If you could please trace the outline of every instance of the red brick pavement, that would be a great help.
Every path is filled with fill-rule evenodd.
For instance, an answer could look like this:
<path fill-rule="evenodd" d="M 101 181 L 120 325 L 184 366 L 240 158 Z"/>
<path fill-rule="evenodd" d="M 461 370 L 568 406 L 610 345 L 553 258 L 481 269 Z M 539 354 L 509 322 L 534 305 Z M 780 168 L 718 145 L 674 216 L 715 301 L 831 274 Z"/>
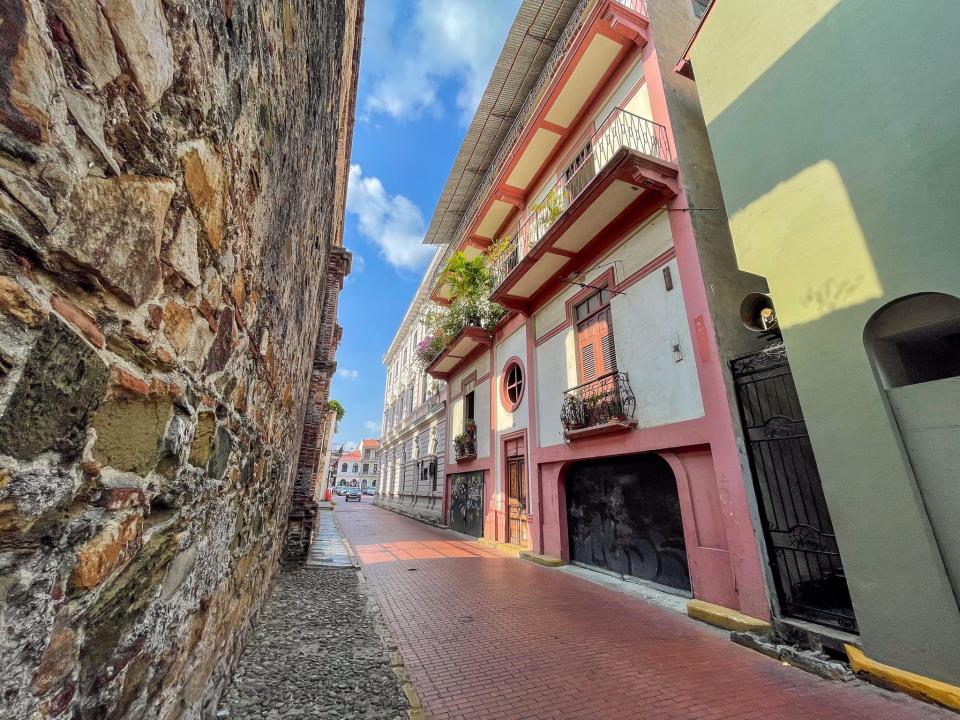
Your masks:
<path fill-rule="evenodd" d="M 381 607 L 429 716 L 435 720 L 518 719 L 752 720 L 874 720 L 926 718 L 958 719 L 953 713 L 861 682 L 847 684 L 824 680 L 729 642 L 726 634 L 675 613 L 567 574 L 490 552 L 448 533 L 371 505 L 366 500 L 360 505 L 339 504 L 336 517 L 363 565 L 363 571 Z"/>

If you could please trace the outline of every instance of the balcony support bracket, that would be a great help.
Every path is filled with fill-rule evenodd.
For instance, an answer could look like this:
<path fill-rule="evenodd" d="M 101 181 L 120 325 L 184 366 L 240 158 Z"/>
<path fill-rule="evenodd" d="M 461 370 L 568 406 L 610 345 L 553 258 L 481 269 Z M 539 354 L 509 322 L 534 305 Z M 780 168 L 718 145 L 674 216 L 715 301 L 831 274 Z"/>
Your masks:
<path fill-rule="evenodd" d="M 641 48 L 649 42 L 649 24 L 646 19 L 639 16 L 621 4 L 615 1 L 610 3 L 604 14 L 603 19 L 612 31 L 624 37 Z"/>

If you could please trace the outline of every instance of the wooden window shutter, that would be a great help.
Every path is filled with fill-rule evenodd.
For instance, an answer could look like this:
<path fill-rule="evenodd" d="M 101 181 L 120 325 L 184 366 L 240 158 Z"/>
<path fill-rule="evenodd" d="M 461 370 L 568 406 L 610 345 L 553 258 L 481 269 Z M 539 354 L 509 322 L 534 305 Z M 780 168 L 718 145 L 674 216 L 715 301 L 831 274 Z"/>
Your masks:
<path fill-rule="evenodd" d="M 592 341 L 580 343 L 581 383 L 589 382 L 597 377 L 597 373 L 595 351 L 594 345 Z M 586 339 L 581 336 L 581 340 Z"/>

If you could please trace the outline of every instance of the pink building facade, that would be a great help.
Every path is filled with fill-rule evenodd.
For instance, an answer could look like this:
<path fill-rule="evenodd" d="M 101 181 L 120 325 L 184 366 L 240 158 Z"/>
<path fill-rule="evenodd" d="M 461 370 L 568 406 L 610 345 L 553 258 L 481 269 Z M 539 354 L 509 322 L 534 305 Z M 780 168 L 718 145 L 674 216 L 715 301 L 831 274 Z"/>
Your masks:
<path fill-rule="evenodd" d="M 494 276 L 491 299 L 508 310 L 495 328 L 468 327 L 431 362 L 428 373 L 447 383 L 444 518 L 455 529 L 767 618 L 771 613 L 749 468 L 729 370 L 730 359 L 755 349 L 757 340 L 739 324 L 735 303 L 747 290 L 764 290 L 761 279 L 737 271 L 703 124 L 691 82 L 670 72 L 697 22 L 698 3 L 619 0 L 573 3 L 539 0 L 524 2 L 440 201 L 427 240 L 471 257 L 486 253 Z M 524 45 L 532 35 L 545 36 L 562 19 L 550 57 L 526 53 Z M 431 299 L 442 306 L 452 300 L 442 271 L 431 284 Z M 520 85 L 526 92 L 512 108 L 497 106 L 505 88 Z M 516 119 L 508 132 L 490 120 L 511 112 Z M 476 157 L 484 149 L 485 167 Z"/>

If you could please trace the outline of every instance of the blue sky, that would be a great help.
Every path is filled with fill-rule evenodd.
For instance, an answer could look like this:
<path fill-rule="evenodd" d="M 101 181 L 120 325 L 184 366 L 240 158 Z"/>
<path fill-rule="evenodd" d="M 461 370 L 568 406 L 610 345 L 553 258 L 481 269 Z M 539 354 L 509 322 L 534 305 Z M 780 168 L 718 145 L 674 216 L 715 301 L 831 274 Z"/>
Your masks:
<path fill-rule="evenodd" d="M 340 299 L 339 320 L 345 331 L 337 356 L 338 367 L 331 393 L 347 410 L 335 442 L 351 444 L 365 437 L 379 437 L 385 376 L 382 359 L 434 250 L 420 243 L 450 168 L 519 5 L 517 0 L 367 0 L 347 207 L 344 244 L 354 255 L 353 269 Z"/>

